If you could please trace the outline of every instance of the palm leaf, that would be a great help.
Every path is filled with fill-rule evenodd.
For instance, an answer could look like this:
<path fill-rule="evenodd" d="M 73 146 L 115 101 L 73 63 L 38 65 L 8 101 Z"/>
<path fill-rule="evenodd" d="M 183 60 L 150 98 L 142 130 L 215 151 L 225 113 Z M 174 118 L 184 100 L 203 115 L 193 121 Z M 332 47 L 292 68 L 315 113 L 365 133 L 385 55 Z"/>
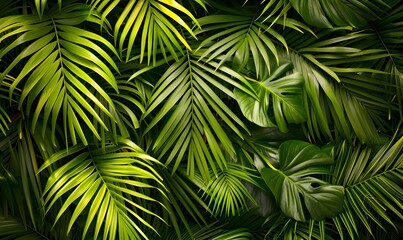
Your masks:
<path fill-rule="evenodd" d="M 25 226 L 30 225 L 34 231 L 39 231 L 40 219 L 38 216 L 43 216 L 43 212 L 39 211 L 42 204 L 41 196 L 42 192 L 42 181 L 40 177 L 36 175 L 38 168 L 38 164 L 39 160 L 35 153 L 34 140 L 29 131 L 29 128 L 21 124 L 20 134 L 11 134 L 1 139 L 0 146 L 1 159 L 0 164 L 1 169 L 0 173 L 4 176 L 5 184 L 3 193 L 7 196 L 4 200 L 3 204 L 10 205 L 13 214 L 17 216 L 22 216 L 22 221 Z M 11 127 L 15 130 L 15 125 Z M 19 197 L 22 194 L 24 198 Z M 5 209 L 7 214 L 8 209 Z"/>
<path fill-rule="evenodd" d="M 7 94 L 8 96 L 8 90 L 10 86 L 10 82 L 14 81 L 13 80 L 10 76 L 6 76 L 5 79 L 0 86 L 0 130 L 4 136 L 6 136 L 9 129 L 9 125 L 10 125 L 12 121 L 10 117 L 8 112 L 11 112 L 10 105 L 14 104 L 16 104 L 9 101 Z"/>
<path fill-rule="evenodd" d="M 3 0 L 5 1 L 1 1 L 0 5 L 0 9 L 2 9 L 1 14 L 0 12 L 0 17 L 7 16 L 12 14 L 16 12 L 16 10 L 20 9 L 21 7 L 21 1 L 15 0 Z"/>
<path fill-rule="evenodd" d="M 206 225 L 207 223 L 204 214 L 205 212 L 213 214 L 198 192 L 194 184 L 185 173 L 187 169 L 179 169 L 175 174 L 171 174 L 172 169 L 168 168 L 157 168 L 157 171 L 160 173 L 164 180 L 164 185 L 167 189 L 166 194 L 167 198 L 162 200 L 167 211 L 165 211 L 161 214 L 166 223 L 171 227 L 173 227 L 175 231 L 169 228 L 169 235 L 175 236 L 176 239 L 180 239 L 187 235 L 194 235 L 195 232 L 191 225 L 193 221 L 198 225 Z M 161 238 L 165 234 L 161 231 Z"/>
<path fill-rule="evenodd" d="M 114 29 L 114 35 L 115 45 L 117 45 L 121 56 L 126 52 L 126 59 L 129 60 L 135 46 L 135 41 L 140 38 L 141 39 L 140 48 L 140 63 L 146 55 L 148 59 L 148 65 L 153 57 L 153 65 L 156 61 L 156 56 L 158 47 L 165 51 L 166 47 L 171 55 L 178 59 L 176 51 L 183 53 L 182 46 L 190 49 L 185 36 L 178 31 L 178 25 L 195 38 L 193 31 L 183 19 L 183 17 L 171 10 L 174 10 L 193 20 L 197 25 L 197 21 L 191 13 L 183 6 L 174 0 L 130 0 L 127 4 L 117 19 Z M 105 19 L 110 13 L 119 4 L 120 0 L 109 3 L 109 1 L 93 1 L 89 4 L 102 13 L 102 19 Z M 176 27 L 173 23 L 178 24 Z"/>
<path fill-rule="evenodd" d="M 370 19 L 375 19 L 378 17 L 377 13 L 385 11 L 385 8 L 390 8 L 386 1 L 379 0 L 372 2 L 365 0 L 361 0 L 355 1 L 351 0 L 345 1 L 333 1 L 331 2 L 327 1 L 315 0 L 307 4 L 303 1 L 299 0 L 289 0 L 295 10 L 299 13 L 306 23 L 315 26 L 328 28 L 332 27 L 332 23 L 338 26 L 351 26 L 356 27 L 365 26 Z"/>
<path fill-rule="evenodd" d="M 218 221 L 214 222 L 204 226 L 194 225 L 192 227 L 192 235 L 184 234 L 181 239 L 186 240 L 194 239 L 207 240 L 236 239 L 236 240 L 247 239 L 251 239 L 253 235 L 251 233 L 248 229 L 244 228 L 226 229 L 226 226 Z M 175 235 L 169 233 L 164 235 L 164 239 L 171 240 L 178 239 Z"/>
<path fill-rule="evenodd" d="M 0 237 L 5 240 L 17 239 L 24 240 L 41 240 L 48 239 L 39 232 L 36 232 L 35 230 L 27 228 L 17 219 L 9 217 L 1 216 L 0 219 Z"/>
<path fill-rule="evenodd" d="M 35 131 L 37 121 L 40 117 L 44 118 L 42 129 L 45 129 L 47 124 L 51 124 L 54 133 L 56 125 L 59 116 L 63 115 L 63 123 L 67 142 L 68 130 L 74 145 L 77 141 L 76 134 L 85 144 L 87 142 L 84 131 L 79 121 L 81 120 L 96 137 L 100 138 L 98 131 L 93 125 L 92 120 L 98 122 L 102 128 L 107 129 L 103 121 L 88 101 L 93 102 L 108 118 L 115 119 L 106 107 L 113 104 L 108 94 L 98 84 L 99 78 L 107 82 L 117 91 L 116 79 L 107 64 L 117 70 L 116 64 L 102 47 L 114 51 L 112 45 L 99 35 L 74 26 L 84 21 L 88 15 L 85 5 L 71 5 L 56 16 L 46 16 L 41 20 L 34 16 L 10 16 L 2 19 L 1 32 L 9 31 L 0 40 L 14 38 L 11 44 L 2 48 L 0 52 L 0 57 L 4 56 L 18 46 L 24 46 L 18 56 L 14 59 L 0 76 L 0 82 L 23 61 L 27 62 L 11 84 L 9 92 L 11 97 L 17 86 L 23 86 L 21 95 L 18 101 L 18 109 L 22 110 L 25 105 L 27 114 L 32 118 L 32 130 Z M 102 104 L 94 94 L 95 90 L 108 104 Z M 90 69 L 89 75 L 82 69 Z M 36 103 L 36 107 L 31 107 Z"/>
<path fill-rule="evenodd" d="M 361 146 L 353 147 L 344 142 L 336 148 L 334 175 L 332 182 L 336 184 L 341 184 L 345 186 L 346 197 L 344 203 L 344 212 L 333 218 L 334 223 L 343 239 L 358 239 L 360 228 L 364 227 L 374 238 L 373 226 L 378 226 L 386 232 L 391 231 L 389 234 L 394 234 L 392 229 L 396 229 L 396 222 L 392 220 L 391 215 L 396 216 L 400 221 L 403 219 L 402 210 L 403 190 L 400 186 L 403 176 L 402 166 L 403 160 L 402 150 L 403 146 L 403 138 L 399 138 L 395 143 L 391 142 L 384 146 L 374 153 L 372 149 L 367 147 Z M 390 214 L 384 213 L 387 208 Z"/>
<path fill-rule="evenodd" d="M 149 131 L 163 119 L 167 119 L 154 143 L 153 149 L 160 159 L 166 159 L 164 164 L 169 165 L 175 159 L 173 170 L 174 173 L 183 159 L 187 159 L 187 170 L 189 175 L 193 177 L 195 169 L 199 170 L 204 179 L 210 179 L 210 166 L 216 172 L 216 166 L 223 168 L 226 164 L 224 152 L 228 153 L 232 156 L 234 152 L 231 142 L 218 121 L 222 121 L 233 131 L 240 136 L 243 136 L 237 126 L 247 129 L 243 123 L 225 104 L 213 89 L 220 90 L 232 98 L 232 92 L 221 82 L 225 82 L 252 94 L 250 90 L 239 82 L 249 85 L 243 77 L 228 68 L 222 67 L 217 72 L 213 69 L 218 66 L 215 62 L 204 64 L 189 57 L 183 58 L 171 66 L 158 81 L 150 98 L 143 118 L 156 111 L 145 132 Z M 231 75 L 237 78 L 238 82 L 231 78 Z"/>
<path fill-rule="evenodd" d="M 206 183 L 200 177 L 196 177 L 190 180 L 196 183 L 199 188 L 204 191 L 204 195 L 209 196 L 209 206 L 212 212 L 216 216 L 232 216 L 241 215 L 246 210 L 257 205 L 255 201 L 247 189 L 244 183 L 248 182 L 257 185 L 256 181 L 254 179 L 254 175 L 252 169 L 246 168 L 234 163 L 228 162 L 226 168 L 218 171 L 216 175 L 211 171 L 211 180 Z"/>
<path fill-rule="evenodd" d="M 54 153 L 40 168 L 39 173 L 51 165 L 61 162 L 65 163 L 51 172 L 44 190 L 44 199 L 47 213 L 58 200 L 62 200 L 63 204 L 58 211 L 55 221 L 55 224 L 67 210 L 74 209 L 68 225 L 67 234 L 71 231 L 78 218 L 84 210 L 88 211 L 83 233 L 83 239 L 93 223 L 95 227 L 94 239 L 101 234 L 105 238 L 118 238 L 141 239 L 147 237 L 142 229 L 147 228 L 155 230 L 145 219 L 145 215 L 158 216 L 142 204 L 160 204 L 158 201 L 146 195 L 147 191 L 141 189 L 156 189 L 157 193 L 163 189 L 161 178 L 153 169 L 152 165 L 160 163 L 148 155 L 132 142 L 128 140 L 120 140 L 120 145 L 107 145 L 104 150 L 98 149 L 86 150 L 85 146 L 79 145 Z"/>
<path fill-rule="evenodd" d="M 219 66 L 230 60 L 233 61 L 233 69 L 242 70 L 249 62 L 251 55 L 255 66 L 255 73 L 259 76 L 262 71 L 271 66 L 269 55 L 273 55 L 278 64 L 279 61 L 277 50 L 272 39 L 282 43 L 284 48 L 288 48 L 285 39 L 276 31 L 263 23 L 255 21 L 253 17 L 242 15 L 209 15 L 199 19 L 199 23 L 203 28 L 195 33 L 201 35 L 207 33 L 212 32 L 213 34 L 201 42 L 197 50 L 209 46 L 203 52 L 200 59 L 207 58 L 207 62 L 220 56 Z"/>
<path fill-rule="evenodd" d="M 278 239 L 282 238 L 289 239 L 316 239 L 320 240 L 329 239 L 337 239 L 337 235 L 333 232 L 329 231 L 330 227 L 325 225 L 325 221 L 317 221 L 310 219 L 309 221 L 303 222 L 298 221 L 289 218 L 280 212 L 275 212 L 267 217 L 264 223 L 268 230 L 265 236 L 268 239 Z"/>

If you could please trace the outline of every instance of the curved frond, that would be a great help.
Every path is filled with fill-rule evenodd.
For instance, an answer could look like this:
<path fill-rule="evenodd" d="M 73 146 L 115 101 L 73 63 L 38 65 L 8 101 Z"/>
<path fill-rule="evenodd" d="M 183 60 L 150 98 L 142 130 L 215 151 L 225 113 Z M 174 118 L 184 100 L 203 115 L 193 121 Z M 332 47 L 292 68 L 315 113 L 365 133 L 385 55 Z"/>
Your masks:
<path fill-rule="evenodd" d="M 0 13 L 0 17 L 11 15 L 18 11 L 21 7 L 21 0 L 4 0 L 0 2 L 0 9 L 2 9 L 2 11 Z"/>
<path fill-rule="evenodd" d="M 83 233 L 83 238 L 87 236 L 90 226 L 95 226 L 93 234 L 95 240 L 99 234 L 104 238 L 137 239 L 147 238 L 144 232 L 144 227 L 156 230 L 145 219 L 147 215 L 160 218 L 147 207 L 149 203 L 162 205 L 159 201 L 149 196 L 149 190 L 161 191 L 164 187 L 161 178 L 153 168 L 153 164 L 161 164 L 148 155 L 132 142 L 127 140 L 121 140 L 120 145 L 108 145 L 103 149 L 93 149 L 80 145 L 73 146 L 67 150 L 62 150 L 53 154 L 40 168 L 39 172 L 57 163 L 58 167 L 50 174 L 43 193 L 46 213 L 50 210 L 56 202 L 61 200 L 63 204 L 59 209 L 55 220 L 55 224 L 66 211 L 73 210 L 69 222 L 67 232 L 71 231 L 79 216 L 85 211 L 87 212 Z"/>
<path fill-rule="evenodd" d="M 219 221 L 214 222 L 204 226 L 197 225 L 193 225 L 191 228 L 192 236 L 186 233 L 181 236 L 181 239 L 186 240 L 198 239 L 199 240 L 217 240 L 232 239 L 236 240 L 247 239 L 253 239 L 253 236 L 250 230 L 246 228 L 227 228 L 226 224 Z M 171 233 L 167 233 L 164 237 L 164 239 L 169 240 L 176 240 L 178 236 L 176 236 Z"/>
<path fill-rule="evenodd" d="M 193 235 L 195 233 L 190 224 L 194 221 L 198 225 L 206 225 L 207 221 L 205 218 L 205 213 L 213 214 L 198 192 L 199 188 L 195 187 L 194 181 L 190 180 L 188 176 L 185 173 L 186 169 L 179 169 L 175 174 L 171 174 L 172 169 L 168 167 L 166 168 L 157 168 L 157 170 L 163 178 L 167 198 L 162 200 L 166 210 L 162 215 L 166 223 L 176 231 L 173 231 L 169 228 L 170 235 L 175 236 L 176 239 L 189 235 Z M 164 233 L 161 231 L 161 238 L 162 237 Z"/>
<path fill-rule="evenodd" d="M 288 239 L 313 239 L 322 240 L 327 239 L 331 240 L 335 239 L 339 239 L 336 233 L 331 230 L 330 226 L 327 226 L 325 221 L 316 221 L 311 219 L 308 221 L 302 222 L 291 219 L 287 217 L 280 212 L 275 212 L 267 217 L 264 225 L 267 226 L 268 231 L 266 232 L 265 239 L 279 239 L 283 238 Z"/>
<path fill-rule="evenodd" d="M 20 123 L 20 130 L 19 134 L 13 133 L 6 136 L 0 139 L 0 176 L 5 177 L 0 184 L 0 193 L 4 196 L 1 202 L 3 206 L 10 206 L 5 211 L 5 217 L 11 209 L 11 214 L 17 216 L 21 216 L 24 225 L 29 225 L 35 232 L 40 230 L 41 215 L 43 217 L 43 211 L 41 211 L 42 202 L 41 195 L 43 190 L 42 183 L 42 179 L 36 175 L 38 168 L 38 164 L 41 159 L 35 152 L 35 140 L 32 136 L 27 127 Z M 15 130 L 17 126 L 13 125 L 9 130 Z M 25 198 L 20 198 L 22 194 Z"/>
<path fill-rule="evenodd" d="M 5 136 L 7 135 L 7 130 L 8 130 L 12 120 L 7 112 L 11 112 L 9 106 L 10 106 L 10 102 L 8 98 L 8 93 L 7 89 L 9 88 L 10 84 L 9 82 L 3 81 L 0 86 L 0 129 L 1 133 Z M 6 77 L 8 79 L 9 79 L 7 75 Z"/>

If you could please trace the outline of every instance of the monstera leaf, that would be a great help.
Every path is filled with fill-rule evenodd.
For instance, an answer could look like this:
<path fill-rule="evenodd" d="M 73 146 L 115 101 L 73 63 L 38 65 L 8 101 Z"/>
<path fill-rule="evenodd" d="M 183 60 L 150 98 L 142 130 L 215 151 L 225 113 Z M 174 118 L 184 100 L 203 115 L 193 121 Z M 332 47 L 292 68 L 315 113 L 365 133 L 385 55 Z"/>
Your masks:
<path fill-rule="evenodd" d="M 307 119 L 302 97 L 302 88 L 303 78 L 301 73 L 295 73 L 284 76 L 292 68 L 292 64 L 286 63 L 277 68 L 268 78 L 262 81 L 254 81 L 250 83 L 256 93 L 256 98 L 238 89 L 234 89 L 234 96 L 244 116 L 250 121 L 262 127 L 278 127 L 283 132 L 288 132 L 287 123 L 302 123 Z M 272 120 L 271 115 L 274 115 L 274 121 Z"/>
<path fill-rule="evenodd" d="M 278 168 L 262 168 L 261 173 L 264 180 L 274 195 L 277 202 L 284 214 L 299 221 L 305 221 L 304 209 L 307 209 L 311 217 L 315 220 L 321 220 L 327 217 L 331 217 L 339 213 L 342 209 L 344 198 L 344 187 L 330 184 L 313 176 L 320 174 L 328 174 L 329 172 L 326 165 L 332 164 L 333 162 L 328 153 L 316 146 L 302 141 L 294 140 L 284 142 L 280 145 L 278 153 Z"/>

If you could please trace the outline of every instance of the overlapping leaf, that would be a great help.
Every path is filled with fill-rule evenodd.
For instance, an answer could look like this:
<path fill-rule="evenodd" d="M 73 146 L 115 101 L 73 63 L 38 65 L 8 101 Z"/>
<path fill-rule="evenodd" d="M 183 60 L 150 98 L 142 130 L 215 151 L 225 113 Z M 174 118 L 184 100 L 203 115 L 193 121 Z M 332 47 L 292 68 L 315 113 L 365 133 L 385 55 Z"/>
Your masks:
<path fill-rule="evenodd" d="M 171 174 L 171 169 L 169 168 L 159 168 L 155 169 L 163 176 L 164 185 L 166 188 L 166 194 L 167 198 L 162 200 L 163 203 L 167 210 L 164 214 L 161 214 L 167 224 L 171 225 L 175 231 L 170 231 L 170 234 L 175 235 L 175 237 L 180 239 L 185 235 L 191 235 L 195 234 L 190 225 L 194 220 L 197 224 L 206 225 L 207 222 L 203 213 L 206 212 L 213 214 L 209 208 L 198 193 L 193 183 L 188 177 L 186 173 L 186 169 L 179 169 L 175 174 Z"/>
<path fill-rule="evenodd" d="M 2 215 L 0 215 L 0 237 L 5 240 L 17 239 L 24 240 L 42 240 L 47 239 L 39 232 L 37 232 L 31 229 L 27 229 L 22 222 L 15 218 L 11 217 L 6 217 Z"/>
<path fill-rule="evenodd" d="M 271 65 L 269 56 L 274 56 L 277 62 L 279 61 L 276 47 L 273 42 L 273 39 L 283 44 L 283 47 L 287 48 L 286 40 L 277 31 L 262 23 L 256 21 L 252 18 L 248 16 L 232 15 L 208 15 L 198 20 L 203 29 L 195 32 L 199 35 L 207 33 L 211 35 L 201 42 L 198 49 L 208 46 L 202 53 L 200 59 L 207 58 L 207 62 L 219 57 L 220 61 L 218 67 L 232 59 L 234 69 L 241 70 L 248 64 L 251 56 L 255 65 L 255 72 L 258 76 L 262 71 L 266 71 Z"/>
<path fill-rule="evenodd" d="M 192 234 L 187 233 L 183 234 L 181 239 L 186 240 L 196 239 L 201 240 L 215 240 L 232 239 L 236 240 L 249 239 L 254 239 L 250 229 L 246 228 L 238 227 L 239 228 L 233 227 L 228 227 L 228 224 L 224 224 L 219 221 L 215 221 L 213 222 L 202 226 L 198 225 L 191 225 Z M 168 232 L 168 233 L 164 235 L 164 239 L 171 240 L 176 240 L 177 236 L 172 234 Z"/>
<path fill-rule="evenodd" d="M 344 188 L 339 185 L 334 185 L 314 177 L 312 175 L 325 174 L 329 174 L 329 170 L 326 165 L 332 164 L 333 162 L 329 154 L 325 152 L 316 146 L 305 142 L 294 140 L 284 142 L 280 146 L 278 156 L 278 164 L 277 168 L 265 168 L 261 169 L 261 174 L 264 180 L 273 193 L 279 206 L 284 214 L 299 221 L 305 221 L 304 207 L 307 209 L 313 220 L 322 220 L 327 217 L 333 217 L 343 210 Z"/>
<path fill-rule="evenodd" d="M 281 131 L 288 132 L 287 123 L 303 123 L 306 119 L 306 114 L 302 99 L 302 87 L 303 79 L 301 74 L 297 73 L 286 75 L 284 74 L 292 68 L 292 64 L 288 63 L 282 65 L 266 79 L 259 81 L 253 81 L 251 84 L 258 97 L 256 98 L 236 89 L 234 91 L 234 95 L 245 117 L 250 121 L 262 127 L 273 127 L 278 126 Z M 275 122 L 273 121 L 271 115 L 274 115 Z"/>

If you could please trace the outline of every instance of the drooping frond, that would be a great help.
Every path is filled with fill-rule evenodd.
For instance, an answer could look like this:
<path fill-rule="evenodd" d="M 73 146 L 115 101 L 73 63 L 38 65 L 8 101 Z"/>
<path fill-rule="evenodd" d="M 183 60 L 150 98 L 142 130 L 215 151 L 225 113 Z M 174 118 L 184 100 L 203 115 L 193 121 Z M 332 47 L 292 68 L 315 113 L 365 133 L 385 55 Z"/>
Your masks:
<path fill-rule="evenodd" d="M 140 47 L 140 63 L 146 55 L 147 61 L 149 65 L 152 57 L 153 59 L 153 65 L 156 61 L 157 49 L 162 49 L 166 58 L 166 51 L 172 56 L 178 59 L 177 51 L 184 55 L 183 46 L 190 50 L 191 48 L 187 41 L 186 36 L 179 30 L 182 28 L 196 39 L 193 31 L 185 21 L 183 16 L 188 17 L 193 20 L 196 25 L 198 21 L 188 10 L 175 0 L 130 0 L 126 5 L 116 21 L 114 28 L 114 37 L 115 45 L 117 45 L 121 56 L 125 55 L 127 61 L 132 57 L 132 53 L 138 44 Z M 102 19 L 105 19 L 120 2 L 120 0 L 116 0 L 112 2 L 106 1 L 96 1 L 92 0 L 90 5 L 102 13 Z"/>

